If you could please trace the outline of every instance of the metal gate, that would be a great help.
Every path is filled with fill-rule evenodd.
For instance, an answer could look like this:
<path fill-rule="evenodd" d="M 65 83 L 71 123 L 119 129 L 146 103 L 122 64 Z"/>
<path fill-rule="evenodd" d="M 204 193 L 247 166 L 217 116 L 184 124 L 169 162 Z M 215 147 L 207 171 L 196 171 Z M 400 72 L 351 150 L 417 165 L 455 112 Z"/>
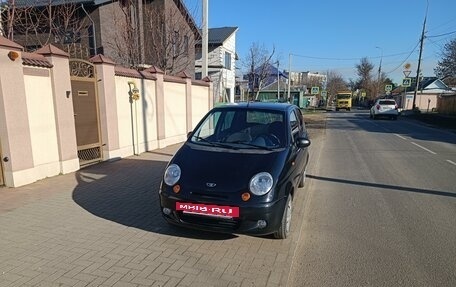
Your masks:
<path fill-rule="evenodd" d="M 77 144 L 78 156 L 81 166 L 101 161 L 102 157 L 102 146 L 100 128 L 98 99 L 96 86 L 97 82 L 94 64 L 83 60 L 75 59 L 71 59 L 70 64 L 71 86 L 75 123 Z"/>

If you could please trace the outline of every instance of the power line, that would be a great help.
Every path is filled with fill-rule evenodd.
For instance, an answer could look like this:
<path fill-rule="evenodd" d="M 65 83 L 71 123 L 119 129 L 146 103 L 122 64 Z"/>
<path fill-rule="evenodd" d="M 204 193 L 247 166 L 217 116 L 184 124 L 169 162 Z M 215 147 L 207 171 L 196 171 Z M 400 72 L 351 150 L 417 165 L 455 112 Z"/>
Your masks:
<path fill-rule="evenodd" d="M 397 67 L 390 71 L 385 74 L 389 74 L 395 71 L 403 65 L 413 53 L 416 49 L 420 43 L 420 41 L 418 41 L 414 48 L 410 51 L 408 55 Z"/>
<path fill-rule="evenodd" d="M 311 59 L 324 60 L 328 60 L 345 61 L 349 61 L 360 60 L 364 58 L 365 57 L 355 58 L 337 58 L 323 57 L 319 57 L 303 55 L 296 54 L 292 53 L 293 56 L 297 56 L 298 57 Z M 408 54 L 408 52 L 401 52 L 401 53 L 385 55 L 383 55 L 383 58 L 394 57 L 406 54 Z M 371 57 L 369 57 L 367 58 L 374 59 L 381 58 L 381 56 L 375 56 Z"/>
<path fill-rule="evenodd" d="M 426 36 L 426 38 L 432 38 L 445 36 L 449 35 L 454 34 L 456 33 L 456 31 L 451 32 L 445 33 L 443 34 L 430 36 Z"/>

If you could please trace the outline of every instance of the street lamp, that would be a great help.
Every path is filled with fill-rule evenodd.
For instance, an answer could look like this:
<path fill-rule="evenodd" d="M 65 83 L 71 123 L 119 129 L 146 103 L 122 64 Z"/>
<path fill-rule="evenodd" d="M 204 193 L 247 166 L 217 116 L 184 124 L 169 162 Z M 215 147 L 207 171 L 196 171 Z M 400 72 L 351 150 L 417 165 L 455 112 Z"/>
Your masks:
<path fill-rule="evenodd" d="M 380 93 L 380 87 L 381 73 L 381 69 L 383 54 L 383 49 L 380 47 L 376 46 L 375 48 L 380 49 L 381 51 L 381 55 L 379 67 L 378 72 L 378 76 L 377 93 L 377 97 Z"/>

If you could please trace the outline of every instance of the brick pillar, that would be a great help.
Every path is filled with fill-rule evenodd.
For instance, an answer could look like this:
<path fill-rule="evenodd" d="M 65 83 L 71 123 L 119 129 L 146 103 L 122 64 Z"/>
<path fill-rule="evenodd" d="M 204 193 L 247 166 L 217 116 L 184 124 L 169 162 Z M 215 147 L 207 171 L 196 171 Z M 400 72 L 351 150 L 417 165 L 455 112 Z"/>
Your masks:
<path fill-rule="evenodd" d="M 21 51 L 24 49 L 19 45 L 0 36 L 0 141 L 4 180 L 5 186 L 15 187 L 31 183 L 35 181 L 37 177 L 34 167 L 29 121 L 25 89 Z"/>
<path fill-rule="evenodd" d="M 158 148 L 166 147 L 165 121 L 164 100 L 164 72 L 156 67 L 152 67 L 144 70 L 152 74 L 156 77 L 156 85 L 155 83 L 156 90 L 155 94 L 156 98 L 156 109 L 157 131 L 157 138 Z"/>
<path fill-rule="evenodd" d="M 191 131 L 193 127 L 192 126 L 192 82 L 191 78 L 186 72 L 182 72 L 179 76 L 186 80 L 186 129 L 187 133 Z"/>
<path fill-rule="evenodd" d="M 96 66 L 96 71 L 98 83 L 98 94 L 100 114 L 101 137 L 103 144 L 103 159 L 107 160 L 121 157 L 119 138 L 119 133 L 116 92 L 115 79 L 115 63 L 108 58 L 102 55 L 98 55 L 90 59 L 92 63 Z"/>
<path fill-rule="evenodd" d="M 71 90 L 71 84 L 69 68 L 69 55 L 65 52 L 51 45 L 48 45 L 35 52 L 44 56 L 53 66 L 51 70 L 51 77 L 53 92 L 54 109 L 56 124 L 57 142 L 59 154 L 60 172 L 64 174 L 76 171 L 80 168 L 77 150 L 77 146 L 75 125 L 73 104 Z"/>

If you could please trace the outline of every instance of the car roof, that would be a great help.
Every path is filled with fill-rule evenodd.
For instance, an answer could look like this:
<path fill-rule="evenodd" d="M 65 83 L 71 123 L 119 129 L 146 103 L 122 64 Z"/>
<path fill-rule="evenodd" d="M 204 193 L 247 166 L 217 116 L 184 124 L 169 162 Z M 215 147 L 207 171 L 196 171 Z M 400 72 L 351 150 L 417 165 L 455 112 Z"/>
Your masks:
<path fill-rule="evenodd" d="M 286 103 L 276 103 L 254 102 L 242 102 L 240 103 L 230 103 L 226 104 L 216 107 L 216 109 L 234 109 L 232 108 L 239 109 L 258 109 L 271 110 L 280 111 L 284 112 L 294 108 L 298 108 L 298 107 L 292 104 Z"/>

